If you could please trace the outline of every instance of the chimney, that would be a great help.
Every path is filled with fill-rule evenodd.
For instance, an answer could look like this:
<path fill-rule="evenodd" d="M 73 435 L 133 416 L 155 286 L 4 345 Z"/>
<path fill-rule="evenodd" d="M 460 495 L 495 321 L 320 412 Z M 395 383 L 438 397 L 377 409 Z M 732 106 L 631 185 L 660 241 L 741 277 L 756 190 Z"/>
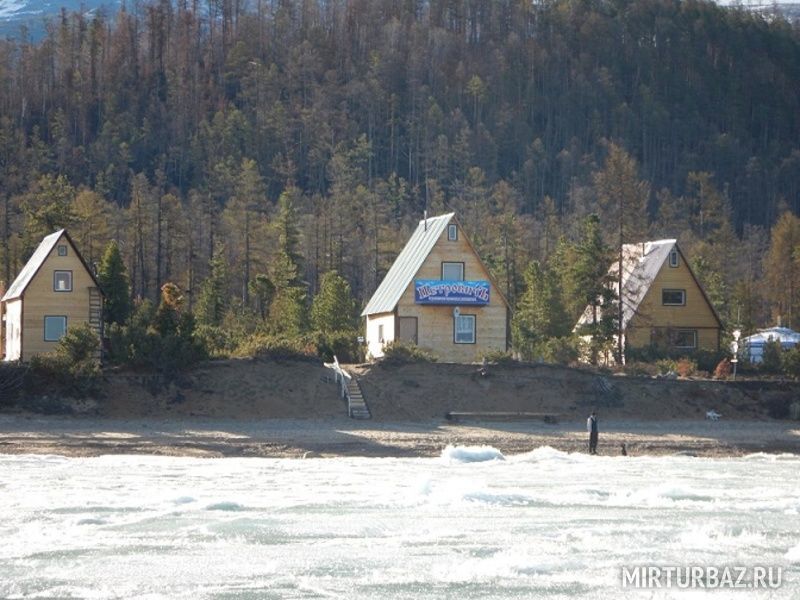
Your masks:
<path fill-rule="evenodd" d="M 424 231 L 428 232 L 427 231 L 427 210 L 425 210 L 424 213 Z"/>

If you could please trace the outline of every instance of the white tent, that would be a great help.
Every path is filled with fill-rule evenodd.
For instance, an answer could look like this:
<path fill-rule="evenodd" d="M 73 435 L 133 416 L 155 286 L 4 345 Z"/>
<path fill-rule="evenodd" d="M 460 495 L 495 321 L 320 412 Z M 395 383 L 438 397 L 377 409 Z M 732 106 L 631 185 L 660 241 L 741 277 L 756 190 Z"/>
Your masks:
<path fill-rule="evenodd" d="M 761 330 L 750 336 L 743 338 L 740 342 L 740 346 L 743 356 L 754 363 L 760 363 L 763 359 L 763 349 L 766 342 L 771 341 L 776 341 L 780 342 L 783 349 L 789 349 L 800 343 L 800 333 L 785 327 L 774 327 Z"/>

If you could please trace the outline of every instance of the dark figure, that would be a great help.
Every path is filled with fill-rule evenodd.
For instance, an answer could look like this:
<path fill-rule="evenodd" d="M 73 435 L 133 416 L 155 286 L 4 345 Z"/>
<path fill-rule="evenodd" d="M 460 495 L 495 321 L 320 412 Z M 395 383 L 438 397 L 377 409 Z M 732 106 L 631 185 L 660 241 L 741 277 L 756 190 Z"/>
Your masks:
<path fill-rule="evenodd" d="M 623 456 L 627 456 L 627 450 L 625 442 L 621 443 L 621 455 Z"/>
<path fill-rule="evenodd" d="M 597 454 L 596 450 L 598 441 L 598 425 L 596 413 L 593 410 L 592 412 L 587 420 L 587 430 L 589 433 L 589 453 L 593 455 Z"/>

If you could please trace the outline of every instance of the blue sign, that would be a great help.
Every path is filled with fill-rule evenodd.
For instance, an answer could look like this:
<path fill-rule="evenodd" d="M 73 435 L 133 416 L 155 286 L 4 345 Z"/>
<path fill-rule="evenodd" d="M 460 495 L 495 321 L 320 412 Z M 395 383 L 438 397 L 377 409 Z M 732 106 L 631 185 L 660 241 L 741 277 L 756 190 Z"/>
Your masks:
<path fill-rule="evenodd" d="M 490 286 L 488 281 L 427 280 L 415 280 L 415 303 L 433 305 L 485 305 L 489 303 L 490 295 Z"/>

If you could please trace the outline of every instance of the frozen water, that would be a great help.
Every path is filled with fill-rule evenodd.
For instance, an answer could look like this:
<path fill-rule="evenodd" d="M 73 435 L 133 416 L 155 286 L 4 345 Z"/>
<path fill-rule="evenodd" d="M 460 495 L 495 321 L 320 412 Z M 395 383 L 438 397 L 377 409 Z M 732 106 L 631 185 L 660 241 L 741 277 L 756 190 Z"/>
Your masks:
<path fill-rule="evenodd" d="M 209 598 L 581 598 L 588 599 L 733 597 L 787 599 L 800 597 L 800 487 L 797 482 L 800 457 L 759 455 L 736 459 L 705 459 L 686 457 L 592 457 L 542 448 L 524 455 L 504 457 L 493 448 L 452 448 L 437 459 L 202 459 L 135 456 L 68 458 L 53 456 L 0 456 L 0 598 Z M 622 589 L 621 567 L 648 565 L 782 565 L 784 585 L 778 590 L 708 591 Z"/>

